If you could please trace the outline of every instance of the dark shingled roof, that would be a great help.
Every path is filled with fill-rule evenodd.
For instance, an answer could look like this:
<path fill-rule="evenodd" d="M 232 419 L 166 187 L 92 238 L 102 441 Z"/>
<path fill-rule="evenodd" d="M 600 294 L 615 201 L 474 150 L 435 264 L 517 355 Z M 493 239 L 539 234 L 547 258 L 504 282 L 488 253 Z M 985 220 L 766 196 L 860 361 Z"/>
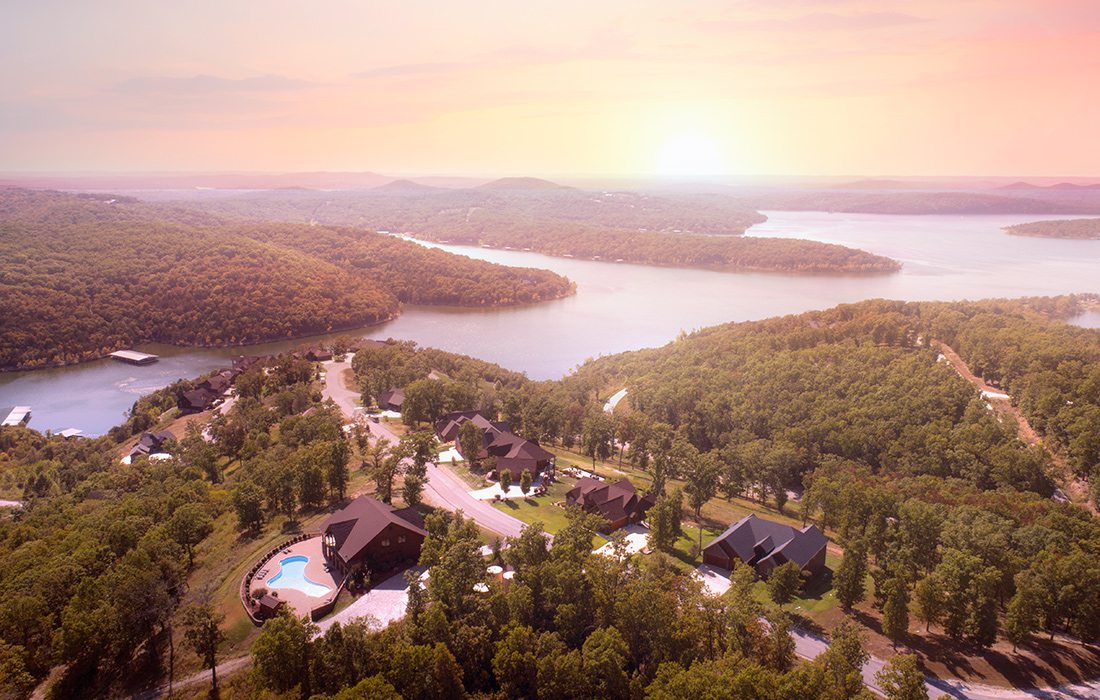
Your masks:
<path fill-rule="evenodd" d="M 351 560 L 389 525 L 394 524 L 400 527 L 427 537 L 420 514 L 413 508 L 397 509 L 390 505 L 366 496 L 360 496 L 343 508 L 331 515 L 322 526 L 322 532 L 333 535 L 339 555 L 346 562 Z"/>
<path fill-rule="evenodd" d="M 652 504 L 652 496 L 640 496 L 632 483 L 626 479 L 611 484 L 589 477 L 583 477 L 577 481 L 573 488 L 568 492 L 567 497 L 589 509 L 594 509 L 607 520 L 614 522 L 633 515 L 639 511 L 647 510 Z"/>
<path fill-rule="evenodd" d="M 800 530 L 788 525 L 760 518 L 752 513 L 733 524 L 724 532 L 706 545 L 705 549 L 718 548 L 728 557 L 735 556 L 746 563 L 757 557 L 763 561 L 781 553 L 785 559 L 803 567 L 826 545 L 827 539 L 815 525 L 809 525 Z"/>

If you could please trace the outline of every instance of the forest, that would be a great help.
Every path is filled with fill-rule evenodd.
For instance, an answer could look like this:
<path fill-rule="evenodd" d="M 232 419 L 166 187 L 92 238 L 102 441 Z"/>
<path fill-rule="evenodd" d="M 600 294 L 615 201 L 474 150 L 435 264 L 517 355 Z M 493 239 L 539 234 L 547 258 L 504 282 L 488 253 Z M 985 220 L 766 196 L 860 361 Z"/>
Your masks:
<path fill-rule="evenodd" d="M 0 370 L 30 369 L 102 357 L 113 350 L 147 342 L 206 346 L 243 344 L 315 334 L 375 324 L 395 317 L 401 302 L 481 306 L 536 302 L 573 293 L 570 281 L 546 271 L 509 268 L 425 248 L 409 242 L 362 231 L 277 225 L 243 227 L 188 210 L 144 204 L 102 195 L 94 197 L 10 189 L 0 191 L 0 291 L 6 309 L 0 320 Z"/>
<path fill-rule="evenodd" d="M 1068 220 L 1049 220 L 1032 222 L 1004 227 L 1005 231 L 1012 235 L 1052 238 L 1073 239 L 1100 239 L 1100 219 L 1072 219 Z"/>
<path fill-rule="evenodd" d="M 588 191 L 525 179 L 493 182 L 475 189 L 455 190 L 417 187 L 413 184 L 353 192 L 280 191 L 176 204 L 226 216 L 348 225 L 409 234 L 430 241 L 535 251 L 551 255 L 653 265 L 706 268 L 720 270 L 858 274 L 895 272 L 900 266 L 890 259 L 842 246 L 802 240 L 741 237 L 747 227 L 767 219 L 746 204 L 725 195 L 705 194 Z"/>
<path fill-rule="evenodd" d="M 480 360 L 400 342 L 362 344 L 352 363 L 367 406 L 376 392 L 399 386 L 420 399 L 423 421 L 448 410 L 478 408 L 510 421 L 517 433 L 607 460 L 619 451 L 686 520 L 710 499 L 744 498 L 820 525 L 844 552 L 831 584 L 844 611 L 881 611 L 882 633 L 900 644 L 919 636 L 910 619 L 972 652 L 1005 642 L 1027 648 L 1042 634 L 1094 642 L 1100 638 L 1100 524 L 1086 508 L 1049 497 L 1065 477 L 1058 463 L 1095 482 L 1100 430 L 1100 333 L 1063 324 L 1090 297 L 947 303 L 871 301 L 765 321 L 722 325 L 682 336 L 667 346 L 592 360 L 561 381 L 540 382 Z M 170 634 L 197 615 L 221 624 L 203 604 L 198 568 L 226 576 L 208 547 L 224 547 L 225 567 L 241 566 L 233 548 L 342 504 L 352 479 L 369 480 L 380 497 L 418 505 L 424 484 L 414 467 L 432 453 L 431 435 L 409 431 L 396 446 L 370 445 L 359 431 L 344 438 L 336 408 L 320 403 L 311 363 L 287 355 L 249 369 L 236 380 L 240 398 L 229 414 L 212 421 L 209 443 L 191 428 L 170 449 L 175 461 L 119 465 L 116 455 L 135 433 L 161 423 L 187 380 L 140 399 L 126 424 L 95 440 L 67 440 L 20 427 L 0 431 L 0 485 L 27 501 L 26 509 L 0 522 L 0 663 L 7 687 L 20 697 L 57 665 L 65 665 L 58 687 L 71 696 L 118 693 L 138 669 L 164 669 Z M 432 569 L 427 588 L 414 585 L 405 621 L 378 632 L 355 622 L 311 639 L 309 625 L 286 616 L 269 623 L 249 644 L 256 670 L 233 681 L 243 695 L 362 697 L 682 697 L 685 687 L 704 698 L 857 698 L 863 649 L 856 621 L 832 628 L 830 651 L 810 664 L 792 661 L 789 612 L 754 595 L 749 571 L 734 572 L 731 593 L 711 599 L 664 554 L 623 561 L 590 555 L 593 524 L 576 512 L 550 544 L 535 524 L 499 555 L 518 572 L 511 588 L 472 593 L 484 574 L 483 537 L 472 522 L 430 510 L 422 564 Z M 932 340 L 952 346 L 981 376 L 1007 390 L 1046 440 L 1026 448 L 938 354 Z M 915 656 L 892 657 L 890 682 L 911 689 L 922 675 Z M 602 402 L 622 386 L 630 389 L 622 409 L 606 415 Z"/>

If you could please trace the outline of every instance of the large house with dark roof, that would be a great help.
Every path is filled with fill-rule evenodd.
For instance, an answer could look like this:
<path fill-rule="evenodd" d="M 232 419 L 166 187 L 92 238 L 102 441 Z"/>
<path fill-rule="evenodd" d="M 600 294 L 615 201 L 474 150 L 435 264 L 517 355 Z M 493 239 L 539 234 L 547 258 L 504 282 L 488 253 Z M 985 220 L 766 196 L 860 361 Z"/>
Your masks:
<path fill-rule="evenodd" d="M 800 529 L 750 514 L 733 524 L 724 532 L 706 545 L 703 551 L 704 563 L 731 571 L 736 559 L 753 567 L 761 577 L 766 577 L 777 567 L 788 562 L 794 562 L 803 571 L 814 576 L 824 571 L 827 539 L 824 534 L 812 524 Z"/>
<path fill-rule="evenodd" d="M 418 560 L 422 543 L 427 535 L 419 512 L 412 508 L 397 509 L 390 505 L 366 496 L 360 496 L 328 518 L 321 527 L 323 552 L 328 563 L 344 576 L 360 565 L 374 578 L 404 565 Z"/>
<path fill-rule="evenodd" d="M 614 483 L 609 483 L 590 477 L 583 477 L 577 481 L 573 488 L 565 495 L 567 504 L 580 506 L 583 510 L 603 517 L 608 523 L 607 530 L 612 531 L 633 522 L 639 522 L 644 518 L 647 511 L 655 502 L 652 494 L 640 495 L 630 481 L 623 479 Z"/>
<path fill-rule="evenodd" d="M 438 438 L 444 442 L 454 442 L 461 451 L 461 446 L 456 443 L 462 426 L 469 421 L 483 433 L 482 448 L 478 455 L 462 455 L 466 459 L 486 459 L 493 456 L 498 472 L 507 468 L 513 476 L 517 476 L 523 471 L 529 471 L 534 478 L 553 465 L 554 455 L 540 446 L 537 442 L 523 438 L 511 432 L 509 423 L 501 421 L 491 421 L 479 411 L 463 411 L 446 414 L 434 423 L 433 427 Z"/>
<path fill-rule="evenodd" d="M 139 437 L 137 442 L 127 455 L 128 459 L 132 460 L 138 457 L 164 453 L 165 451 L 164 444 L 170 440 L 175 440 L 175 436 L 170 431 L 162 431 L 160 432 L 143 432 Z"/>
<path fill-rule="evenodd" d="M 405 393 L 403 389 L 398 388 L 394 388 L 379 394 L 376 398 L 376 403 L 380 409 L 401 412 L 405 399 Z"/>

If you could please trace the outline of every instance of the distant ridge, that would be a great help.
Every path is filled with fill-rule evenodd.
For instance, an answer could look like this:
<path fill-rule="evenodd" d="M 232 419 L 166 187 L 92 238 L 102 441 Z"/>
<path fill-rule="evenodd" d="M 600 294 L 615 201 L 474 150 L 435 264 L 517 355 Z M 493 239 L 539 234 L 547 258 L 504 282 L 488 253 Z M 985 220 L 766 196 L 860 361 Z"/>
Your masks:
<path fill-rule="evenodd" d="M 1079 184 L 1068 182 L 1062 182 L 1047 186 L 1037 185 L 1022 181 L 1011 183 L 1012 184 L 1002 186 L 996 189 L 1007 190 L 1100 190 L 1100 183 Z"/>
<path fill-rule="evenodd" d="M 932 187 L 932 184 L 918 181 L 909 181 L 893 179 L 880 179 L 870 178 L 844 183 L 836 186 L 835 189 L 878 190 L 911 189 L 926 189 Z"/>
<path fill-rule="evenodd" d="M 570 187 L 562 185 L 543 179 L 531 177 L 505 177 L 481 185 L 474 189 L 503 191 L 512 190 L 556 190 L 575 189 Z"/>
<path fill-rule="evenodd" d="M 423 184 L 407 179 L 398 179 L 380 186 L 372 188 L 372 191 L 382 192 L 403 193 L 412 193 L 421 192 L 426 193 L 442 191 L 444 188 Z"/>

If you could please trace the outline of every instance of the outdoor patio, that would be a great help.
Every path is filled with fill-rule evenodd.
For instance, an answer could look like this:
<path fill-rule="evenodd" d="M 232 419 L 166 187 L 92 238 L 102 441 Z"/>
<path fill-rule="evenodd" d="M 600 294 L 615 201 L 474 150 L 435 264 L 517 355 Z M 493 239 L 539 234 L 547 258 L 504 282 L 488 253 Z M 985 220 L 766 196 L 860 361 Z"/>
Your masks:
<path fill-rule="evenodd" d="M 312 537 L 291 545 L 278 552 L 262 565 L 250 583 L 249 590 L 250 597 L 256 589 L 264 589 L 286 603 L 296 615 L 309 617 L 312 610 L 332 601 L 337 594 L 341 583 L 335 571 L 327 571 L 325 559 L 322 552 L 322 537 Z M 285 576 L 272 583 L 284 570 L 281 562 L 293 557 L 307 557 L 303 573 L 305 580 L 304 585 L 293 576 Z M 312 588 L 309 583 L 329 589 L 321 595 L 311 594 L 302 588 Z"/>

